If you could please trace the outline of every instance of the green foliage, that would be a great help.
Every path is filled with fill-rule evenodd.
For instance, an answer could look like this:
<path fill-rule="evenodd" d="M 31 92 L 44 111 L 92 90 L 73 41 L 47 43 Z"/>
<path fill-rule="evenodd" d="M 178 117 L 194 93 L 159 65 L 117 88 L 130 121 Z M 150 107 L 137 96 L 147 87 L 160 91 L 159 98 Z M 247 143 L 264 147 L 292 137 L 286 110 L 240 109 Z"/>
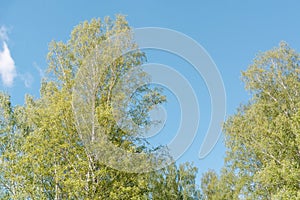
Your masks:
<path fill-rule="evenodd" d="M 149 153 L 153 150 L 146 146 L 147 142 L 132 136 L 141 129 L 135 129 L 131 131 L 119 129 L 112 115 L 112 91 L 118 81 L 123 81 L 122 74 L 142 64 L 146 57 L 141 51 L 133 51 L 136 47 L 130 34 L 130 27 L 123 16 L 117 16 L 115 20 L 106 17 L 104 21 L 95 18 L 89 22 L 84 22 L 75 27 L 72 32 L 70 40 L 66 42 L 54 42 L 50 44 L 48 57 L 49 65 L 49 77 L 42 82 L 39 100 L 27 95 L 24 106 L 12 106 L 8 95 L 0 93 L 0 163 L 1 167 L 0 176 L 0 199 L 157 199 L 168 192 L 166 198 L 176 196 L 176 199 L 196 199 L 195 175 L 196 169 L 189 165 L 177 167 L 173 165 L 156 172 L 146 173 L 129 173 L 116 170 L 97 159 L 95 155 L 82 139 L 83 134 L 79 133 L 74 114 L 72 96 L 79 71 L 86 76 L 96 68 L 99 73 L 89 75 L 97 75 L 98 79 L 97 85 L 91 86 L 88 81 L 80 83 L 85 86 L 88 95 L 93 94 L 93 102 L 81 106 L 90 106 L 93 120 L 87 123 L 92 125 L 96 121 L 103 129 L 107 137 L 112 144 L 129 152 L 142 153 Z M 140 128 L 150 123 L 148 116 L 150 110 L 157 104 L 164 102 L 165 98 L 158 89 L 144 86 L 137 91 L 136 96 L 132 97 L 133 101 L 129 106 L 129 114 Z M 139 72 L 133 77 L 128 85 L 142 81 L 148 78 L 146 74 Z M 127 91 L 125 86 L 123 93 L 113 97 L 122 99 Z M 112 40 L 108 38 L 120 33 L 122 37 Z M 91 140 L 97 140 L 97 135 L 91 134 Z M 111 54 L 122 55 L 112 60 Z M 94 53 L 100 49 L 99 55 Z"/>
<path fill-rule="evenodd" d="M 152 199 L 165 200 L 163 199 L 185 200 L 200 199 L 200 194 L 195 182 L 196 177 L 197 169 L 189 163 L 180 164 L 178 168 L 175 164 L 170 165 L 163 169 L 158 171 L 151 176 L 151 183 L 148 188 L 151 188 L 151 195 Z"/>
<path fill-rule="evenodd" d="M 207 196 L 220 191 L 223 196 L 225 193 L 233 195 L 229 198 L 220 196 L 214 199 L 300 199 L 300 134 L 299 130 L 300 126 L 299 116 L 300 112 L 300 95 L 299 91 L 300 85 L 300 59 L 299 54 L 289 47 L 286 43 L 282 42 L 278 48 L 259 54 L 247 71 L 243 72 L 243 79 L 247 88 L 253 96 L 249 103 L 240 107 L 235 115 L 228 118 L 224 127 L 227 150 L 226 164 L 218 181 L 215 174 L 208 173 L 204 176 L 202 184 L 202 189 Z M 220 190 L 224 188 L 226 192 Z"/>

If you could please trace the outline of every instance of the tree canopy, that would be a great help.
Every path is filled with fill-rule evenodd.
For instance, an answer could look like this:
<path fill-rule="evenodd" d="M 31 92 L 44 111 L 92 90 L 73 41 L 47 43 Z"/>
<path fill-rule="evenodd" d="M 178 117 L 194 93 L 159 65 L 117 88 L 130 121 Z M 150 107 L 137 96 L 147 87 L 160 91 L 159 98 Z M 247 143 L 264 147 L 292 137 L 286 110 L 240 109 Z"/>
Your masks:
<path fill-rule="evenodd" d="M 144 85 L 138 88 L 126 106 L 126 113 L 136 124 L 135 128 L 120 128 L 113 115 L 112 98 L 122 99 L 128 88 L 133 84 L 142 82 L 149 77 L 138 68 L 145 60 L 145 54 L 137 49 L 130 33 L 130 27 L 124 17 L 118 15 L 114 20 L 108 17 L 103 20 L 93 19 L 89 22 L 84 22 L 75 27 L 71 34 L 70 39 L 66 42 L 51 42 L 49 46 L 48 63 L 48 77 L 41 83 L 40 98 L 26 97 L 24 106 L 12 106 L 9 95 L 1 93 L 0 100 L 1 119 L 0 124 L 0 159 L 1 163 L 0 182 L 0 199 L 149 199 L 153 198 L 160 199 L 170 198 L 175 199 L 188 199 L 196 196 L 195 177 L 195 169 L 185 165 L 178 168 L 174 164 L 161 170 L 145 173 L 131 173 L 114 168 L 116 163 L 110 164 L 107 159 L 102 161 L 101 147 L 108 150 L 101 141 L 101 136 L 105 137 L 113 146 L 123 149 L 124 152 L 148 155 L 154 150 L 145 140 L 140 139 L 135 135 L 149 123 L 149 111 L 156 105 L 165 101 L 165 97 L 160 93 L 159 89 Z M 122 79 L 122 75 L 133 69 L 136 72 L 129 83 L 123 83 L 123 92 L 113 93 L 113 89 Z M 81 101 L 74 101 L 74 91 L 79 92 L 76 97 Z M 85 117 L 86 123 L 79 125 L 81 117 Z M 157 192 L 162 191 L 165 195 L 161 195 Z M 100 128 L 102 136 L 97 132 Z"/>
<path fill-rule="evenodd" d="M 294 50 L 289 47 L 285 42 L 281 42 L 278 47 L 264 53 L 260 53 L 246 71 L 242 73 L 246 89 L 250 91 L 252 97 L 246 105 L 242 105 L 233 116 L 229 117 L 224 125 L 225 141 L 227 148 L 226 165 L 223 170 L 218 181 L 218 177 L 214 174 L 209 173 L 204 175 L 204 183 L 208 199 L 220 199 L 225 193 L 234 199 L 299 199 L 300 195 L 300 131 L 300 123 L 299 119 L 300 113 L 300 95 L 299 91 L 300 85 L 300 55 Z M 213 188 L 207 192 L 208 186 Z"/>

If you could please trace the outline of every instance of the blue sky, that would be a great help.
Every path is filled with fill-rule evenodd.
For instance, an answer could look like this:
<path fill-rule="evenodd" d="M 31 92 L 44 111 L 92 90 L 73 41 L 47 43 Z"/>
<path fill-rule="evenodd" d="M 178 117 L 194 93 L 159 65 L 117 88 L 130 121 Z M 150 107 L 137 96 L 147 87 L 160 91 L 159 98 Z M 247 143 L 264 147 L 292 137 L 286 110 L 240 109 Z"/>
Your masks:
<path fill-rule="evenodd" d="M 113 16 L 118 13 L 127 15 L 127 19 L 132 27 L 162 27 L 176 30 L 185 34 L 194 39 L 205 48 L 216 64 L 222 76 L 225 86 L 227 97 L 227 115 L 233 114 L 240 103 L 246 103 L 249 97 L 240 79 L 240 71 L 245 70 L 259 51 L 265 51 L 278 45 L 280 41 L 284 40 L 297 50 L 300 51 L 300 2 L 296 0 L 278 1 L 279 0 L 249 1 L 228 0 L 220 1 L 213 0 L 209 1 L 198 0 L 188 1 L 142 1 L 138 0 L 116 1 L 63 1 L 59 0 L 45 1 L 36 0 L 20 1 L 0 1 L 0 67 L 1 79 L 0 88 L 11 95 L 14 104 L 22 104 L 26 93 L 39 96 L 40 79 L 47 66 L 46 57 L 48 50 L 48 45 L 51 40 L 59 40 L 66 41 L 69 37 L 71 30 L 80 22 L 96 17 Z M 200 174 L 208 169 L 219 170 L 223 164 L 225 149 L 221 139 L 210 154 L 203 160 L 198 160 L 198 152 L 208 125 L 210 116 L 209 95 L 201 77 L 191 77 L 192 70 L 182 71 L 182 73 L 191 81 L 199 99 L 199 105 L 201 112 L 200 128 L 197 136 L 192 146 L 178 162 L 193 161 L 199 169 Z M 150 61 L 160 63 L 165 63 L 178 69 L 188 64 L 173 56 L 162 53 L 156 54 L 149 51 Z M 172 117 L 166 127 L 165 133 L 172 133 L 178 127 L 170 125 L 178 123 L 178 111 L 172 111 L 177 105 L 175 98 L 170 94 L 168 106 Z"/>

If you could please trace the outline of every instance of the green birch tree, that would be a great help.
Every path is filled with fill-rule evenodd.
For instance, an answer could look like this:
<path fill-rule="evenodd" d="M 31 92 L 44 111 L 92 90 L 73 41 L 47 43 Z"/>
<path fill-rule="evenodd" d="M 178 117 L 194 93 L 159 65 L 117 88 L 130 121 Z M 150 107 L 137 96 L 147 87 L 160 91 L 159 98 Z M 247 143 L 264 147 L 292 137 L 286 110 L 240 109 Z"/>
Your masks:
<path fill-rule="evenodd" d="M 286 43 L 282 42 L 278 47 L 264 53 L 260 53 L 246 71 L 242 73 L 246 88 L 253 95 L 247 105 L 242 105 L 234 115 L 228 118 L 225 124 L 224 129 L 226 139 L 227 153 L 225 169 L 227 173 L 221 173 L 221 183 L 227 191 L 231 191 L 233 199 L 300 199 L 300 128 L 300 95 L 299 91 L 300 85 L 300 58 L 298 53 L 289 47 Z M 224 179 L 227 175 L 228 179 Z"/>
<path fill-rule="evenodd" d="M 112 103 L 113 98 L 128 101 L 124 96 L 134 84 L 145 83 L 149 77 L 138 68 L 145 60 L 144 52 L 139 51 L 132 37 L 128 23 L 123 16 L 116 16 L 115 21 L 108 17 L 103 20 L 94 19 L 89 22 L 84 22 L 75 27 L 71 34 L 70 39 L 66 42 L 51 42 L 49 46 L 48 63 L 48 77 L 41 83 L 40 98 L 26 97 L 24 106 L 13 106 L 8 95 L 0 93 L 0 109 L 1 113 L 0 124 L 0 195 L 1 199 L 146 199 L 156 199 L 155 196 L 169 192 L 173 193 L 180 199 L 189 199 L 196 198 L 195 175 L 196 169 L 190 166 L 182 166 L 178 169 L 174 166 L 147 173 L 130 173 L 116 169 L 101 160 L 101 155 L 94 152 L 88 144 L 94 145 L 99 138 L 96 130 L 102 130 L 109 143 L 129 153 L 143 154 L 156 161 L 152 156 L 151 152 L 155 150 L 144 140 L 139 138 L 139 131 L 150 124 L 149 111 L 156 105 L 165 101 L 165 97 L 161 93 L 159 89 L 143 85 L 136 90 L 125 108 L 126 117 L 131 117 L 137 126 L 120 128 L 115 119 Z M 92 81 L 85 79 L 79 79 L 83 97 L 86 98 L 86 103 L 79 106 L 79 110 L 74 109 L 74 91 L 77 87 L 79 75 L 89 76 Z M 126 87 L 115 97 L 113 91 L 119 81 L 124 80 L 122 76 L 132 69 L 135 73 L 127 83 L 121 82 Z M 85 111 L 85 107 L 89 108 L 88 118 L 86 129 L 77 125 L 76 111 Z M 164 175 L 158 179 L 153 179 L 160 174 Z M 174 186 L 168 181 L 175 179 Z M 160 183 L 168 183 L 166 188 Z M 101 149 L 101 143 L 96 148 Z M 165 191 L 172 187 L 172 191 Z M 116 34 L 122 36 L 116 38 Z"/>

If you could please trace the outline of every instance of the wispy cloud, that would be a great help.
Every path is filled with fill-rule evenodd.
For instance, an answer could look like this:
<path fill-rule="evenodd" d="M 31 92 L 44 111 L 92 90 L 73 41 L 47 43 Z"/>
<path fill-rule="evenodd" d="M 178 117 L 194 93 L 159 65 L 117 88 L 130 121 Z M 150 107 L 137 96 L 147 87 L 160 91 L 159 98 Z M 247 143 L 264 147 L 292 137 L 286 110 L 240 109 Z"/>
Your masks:
<path fill-rule="evenodd" d="M 7 41 L 8 40 L 8 36 L 7 32 L 8 34 L 8 30 L 5 26 L 1 26 L 0 29 L 0 39 L 3 41 Z"/>
<path fill-rule="evenodd" d="M 22 81 L 23 81 L 26 88 L 31 88 L 34 81 L 34 77 L 29 73 L 28 72 L 24 74 L 19 74 L 18 77 L 20 77 Z"/>
<path fill-rule="evenodd" d="M 6 42 L 8 39 L 7 32 L 7 28 L 3 26 L 1 26 L 0 29 L 0 42 L 2 42 L 3 48 L 2 46 L 2 51 L 0 51 L 0 73 L 2 81 L 4 85 L 10 87 L 13 85 L 14 79 L 17 75 L 16 70 L 15 63 L 12 57 L 11 56 L 10 51 L 8 47 Z"/>
<path fill-rule="evenodd" d="M 45 71 L 35 62 L 34 61 L 33 65 L 38 72 L 41 79 L 43 79 L 45 76 Z"/>

